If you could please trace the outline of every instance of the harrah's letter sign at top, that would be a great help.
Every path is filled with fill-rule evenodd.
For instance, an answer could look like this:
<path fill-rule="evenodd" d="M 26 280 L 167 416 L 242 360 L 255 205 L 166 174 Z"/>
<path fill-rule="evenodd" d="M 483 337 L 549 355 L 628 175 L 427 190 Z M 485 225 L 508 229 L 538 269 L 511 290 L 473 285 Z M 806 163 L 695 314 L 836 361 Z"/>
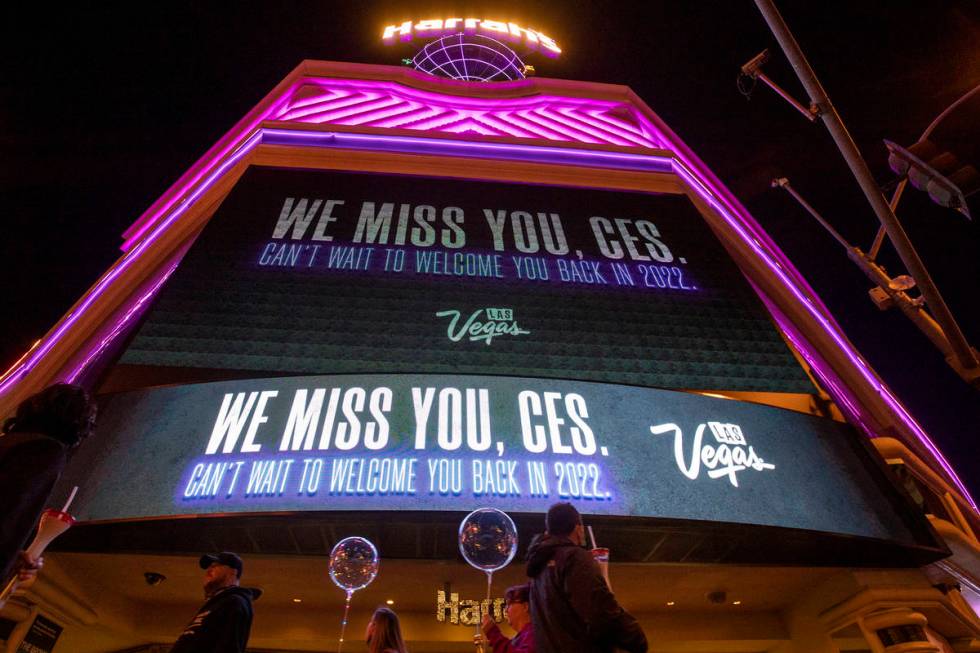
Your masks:
<path fill-rule="evenodd" d="M 439 19 L 403 22 L 399 25 L 390 25 L 385 28 L 383 34 L 383 41 L 390 46 L 395 40 L 410 41 L 415 36 L 422 38 L 433 38 L 462 32 L 468 34 L 480 33 L 498 38 L 515 42 L 523 42 L 529 49 L 536 50 L 540 49 L 546 56 L 557 57 L 562 51 L 553 39 L 538 31 L 521 27 L 511 22 L 507 22 L 469 18 L 450 18 L 443 20 Z"/>

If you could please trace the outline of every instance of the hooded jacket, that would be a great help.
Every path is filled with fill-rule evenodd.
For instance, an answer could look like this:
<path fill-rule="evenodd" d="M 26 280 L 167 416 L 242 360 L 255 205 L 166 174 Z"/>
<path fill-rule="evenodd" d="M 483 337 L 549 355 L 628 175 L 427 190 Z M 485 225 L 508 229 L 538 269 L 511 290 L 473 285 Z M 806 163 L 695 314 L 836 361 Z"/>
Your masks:
<path fill-rule="evenodd" d="M 644 653 L 648 650 L 646 638 L 636 619 L 623 610 L 610 590 L 590 552 L 575 544 L 568 538 L 545 534 L 536 536 L 529 545 L 526 571 L 530 581 L 530 608 L 537 653 L 605 653 L 619 648 L 634 653 Z"/>
<path fill-rule="evenodd" d="M 248 639 L 253 615 L 252 604 L 261 594 L 261 589 L 231 586 L 219 590 L 207 600 L 184 630 L 171 650 L 171 653 L 244 653 Z"/>

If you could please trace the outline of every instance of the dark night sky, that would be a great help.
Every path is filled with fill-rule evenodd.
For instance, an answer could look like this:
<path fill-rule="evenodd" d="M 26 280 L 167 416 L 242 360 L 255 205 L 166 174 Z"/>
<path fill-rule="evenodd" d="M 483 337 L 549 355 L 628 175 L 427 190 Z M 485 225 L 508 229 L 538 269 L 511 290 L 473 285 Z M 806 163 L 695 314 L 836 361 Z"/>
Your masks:
<path fill-rule="evenodd" d="M 854 244 L 868 250 L 878 224 L 822 125 L 809 123 L 761 85 L 749 102 L 735 88 L 738 67 L 767 46 L 774 54 L 765 71 L 801 99 L 805 96 L 756 7 L 752 2 L 666 2 L 456 3 L 333 2 L 73 4 L 70 9 L 7 10 L 2 42 L 0 191 L 3 203 L 0 272 L 6 297 L 0 345 L 0 362 L 5 368 L 49 328 L 119 255 L 120 233 L 187 168 L 303 59 L 397 64 L 401 53 L 380 46 L 380 29 L 389 22 L 464 13 L 508 19 L 549 32 L 566 51 L 561 60 L 532 59 L 540 75 L 629 85 L 683 138 L 748 207 L 823 298 L 848 335 L 941 446 L 975 494 L 980 496 L 980 393 L 959 380 L 921 334 L 898 312 L 880 313 L 867 298 L 868 283 L 836 243 L 784 193 L 768 189 L 772 176 L 785 176 Z M 980 81 L 980 2 L 787 2 L 781 10 L 882 186 L 893 184 L 882 139 L 910 145 L 939 112 Z M 898 212 L 970 342 L 980 345 L 980 311 L 975 307 L 980 255 L 978 225 L 908 189 Z M 955 145 L 977 160 L 980 102 L 971 102 L 944 123 L 936 139 Z M 905 271 L 887 245 L 881 259 L 893 276 Z"/>

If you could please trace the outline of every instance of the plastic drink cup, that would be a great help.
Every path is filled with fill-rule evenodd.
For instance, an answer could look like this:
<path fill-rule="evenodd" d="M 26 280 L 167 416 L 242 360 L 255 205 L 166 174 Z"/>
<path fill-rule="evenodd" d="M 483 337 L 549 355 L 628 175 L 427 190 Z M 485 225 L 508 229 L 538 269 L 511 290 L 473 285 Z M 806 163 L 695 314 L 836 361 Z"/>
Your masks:
<path fill-rule="evenodd" d="M 66 512 L 48 508 L 41 515 L 37 532 L 33 541 L 26 551 L 32 558 L 39 558 L 50 543 L 57 537 L 73 525 L 75 520 Z M 17 589 L 20 583 L 18 577 L 14 575 L 0 593 L 0 609 L 6 603 L 9 598 Z"/>
<path fill-rule="evenodd" d="M 604 547 L 599 547 L 591 549 L 591 554 L 598 565 L 608 587 L 611 589 L 611 584 L 608 571 L 609 563 L 609 549 Z"/>

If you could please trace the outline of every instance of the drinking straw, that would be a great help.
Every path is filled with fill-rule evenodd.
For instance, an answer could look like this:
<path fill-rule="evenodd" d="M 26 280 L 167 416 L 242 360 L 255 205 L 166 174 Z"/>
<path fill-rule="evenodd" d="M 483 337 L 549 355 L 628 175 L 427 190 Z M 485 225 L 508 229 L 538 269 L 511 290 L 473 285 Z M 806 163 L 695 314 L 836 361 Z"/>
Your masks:
<path fill-rule="evenodd" d="M 73 501 L 79 488 L 78 486 L 74 486 L 61 512 L 66 512 Z"/>

